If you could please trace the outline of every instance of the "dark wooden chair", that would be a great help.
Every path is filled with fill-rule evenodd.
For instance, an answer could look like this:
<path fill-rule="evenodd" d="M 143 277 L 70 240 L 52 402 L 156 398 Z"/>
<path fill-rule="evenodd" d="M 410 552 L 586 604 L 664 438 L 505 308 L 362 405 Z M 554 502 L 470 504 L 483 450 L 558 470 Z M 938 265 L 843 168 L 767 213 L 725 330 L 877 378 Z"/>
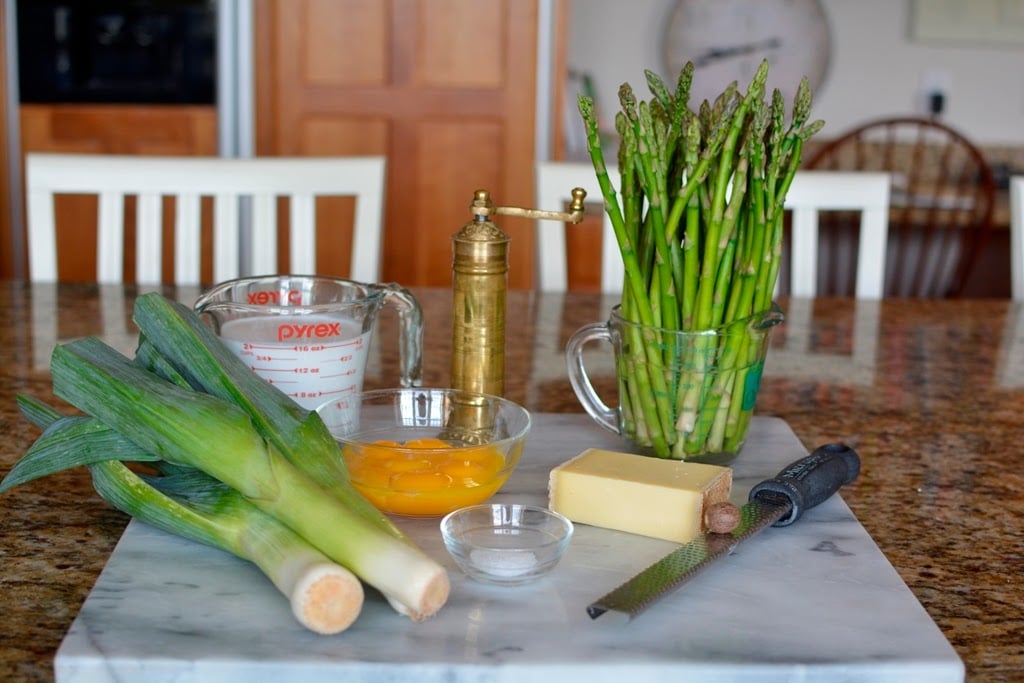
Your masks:
<path fill-rule="evenodd" d="M 981 152 L 961 133 L 934 119 L 903 117 L 875 120 L 840 135 L 806 157 L 805 169 L 891 172 L 890 219 L 885 291 L 886 296 L 933 298 L 957 297 L 961 294 L 991 228 L 996 186 L 991 168 Z M 848 243 L 838 239 L 845 253 L 850 254 Z M 835 253 L 821 259 L 836 258 Z"/>

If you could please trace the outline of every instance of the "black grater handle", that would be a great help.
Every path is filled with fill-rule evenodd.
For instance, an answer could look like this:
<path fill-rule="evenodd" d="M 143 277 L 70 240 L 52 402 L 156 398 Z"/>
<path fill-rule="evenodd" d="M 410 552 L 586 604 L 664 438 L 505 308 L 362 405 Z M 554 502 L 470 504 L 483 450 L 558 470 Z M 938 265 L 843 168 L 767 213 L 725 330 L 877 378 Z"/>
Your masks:
<path fill-rule="evenodd" d="M 786 526 L 793 523 L 807 510 L 823 502 L 839 490 L 842 486 L 851 482 L 858 476 L 860 469 L 860 458 L 853 448 L 841 443 L 831 443 L 816 448 L 811 454 L 788 465 L 775 477 L 764 481 L 753 487 L 748 499 L 785 497 L 792 506 L 790 513 L 778 521 L 772 526 Z"/>

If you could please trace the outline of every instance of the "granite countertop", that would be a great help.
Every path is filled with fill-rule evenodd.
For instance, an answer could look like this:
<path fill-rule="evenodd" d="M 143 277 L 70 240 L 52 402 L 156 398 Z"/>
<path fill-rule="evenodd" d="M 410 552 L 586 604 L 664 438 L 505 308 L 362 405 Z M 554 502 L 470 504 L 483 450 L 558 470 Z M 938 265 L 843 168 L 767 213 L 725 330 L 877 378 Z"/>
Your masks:
<path fill-rule="evenodd" d="M 843 439 L 857 446 L 864 462 L 860 479 L 843 490 L 843 498 L 966 664 L 967 681 L 1015 681 L 1024 678 L 1024 622 L 1019 607 L 1024 600 L 1020 577 L 1024 572 L 1024 477 L 1013 466 L 1024 410 L 1024 310 L 1005 301 L 913 301 L 857 302 L 845 300 L 781 301 L 788 319 L 775 335 L 757 407 L 759 415 L 783 417 L 806 447 Z M 0 494 L 0 556 L 5 617 L 0 628 L 0 679 L 18 681 L 53 680 L 53 655 L 128 521 L 96 496 L 85 471 L 70 471 Z M 128 316 L 133 289 L 108 288 L 100 298 L 95 287 L 38 287 L 0 282 L 3 306 L 0 420 L 0 474 L 6 473 L 38 433 L 19 416 L 14 400 L 16 392 L 52 398 L 45 360 L 54 340 L 97 333 L 129 352 L 134 339 Z M 566 377 L 560 350 L 573 329 L 605 318 L 612 302 L 592 293 L 561 295 L 511 292 L 508 299 L 507 396 L 536 412 L 580 412 Z M 449 290 L 415 290 L 426 318 L 425 385 L 447 384 L 451 297 Z M 383 315 L 377 334 L 381 349 L 366 372 L 368 388 L 394 384 L 396 322 Z M 614 390 L 610 376 L 593 378 L 599 391 Z M 168 290 L 168 294 L 187 302 L 194 292 Z"/>

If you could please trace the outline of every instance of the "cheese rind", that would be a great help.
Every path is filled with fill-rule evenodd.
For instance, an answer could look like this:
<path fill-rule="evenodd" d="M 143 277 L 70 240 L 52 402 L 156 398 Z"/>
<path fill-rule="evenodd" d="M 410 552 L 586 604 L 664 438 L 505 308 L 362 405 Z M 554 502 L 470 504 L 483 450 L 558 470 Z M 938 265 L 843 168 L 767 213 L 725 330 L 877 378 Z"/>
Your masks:
<path fill-rule="evenodd" d="M 702 530 L 704 509 L 714 503 L 728 500 L 732 482 L 732 468 L 595 449 L 589 449 L 551 470 L 549 481 L 549 507 L 575 522 L 649 536 L 682 543 L 698 535 Z"/>

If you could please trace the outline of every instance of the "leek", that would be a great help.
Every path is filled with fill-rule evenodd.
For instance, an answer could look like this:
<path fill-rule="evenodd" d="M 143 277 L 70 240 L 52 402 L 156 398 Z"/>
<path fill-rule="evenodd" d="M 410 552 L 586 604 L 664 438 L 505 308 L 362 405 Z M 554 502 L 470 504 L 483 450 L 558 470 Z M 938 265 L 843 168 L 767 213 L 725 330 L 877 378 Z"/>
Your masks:
<path fill-rule="evenodd" d="M 50 361 L 54 394 L 113 428 L 144 450 L 172 464 L 198 469 L 231 487 L 258 508 L 279 520 L 330 558 L 379 590 L 397 610 L 417 620 L 433 615 L 446 601 L 450 584 L 445 569 L 407 539 L 387 531 L 299 470 L 257 431 L 248 413 L 229 401 L 202 392 L 185 389 L 140 368 L 113 349 L 92 337 L 57 346 Z"/>
<path fill-rule="evenodd" d="M 96 491 L 117 509 L 165 531 L 227 551 L 256 565 L 289 600 L 293 615 L 304 627 L 321 634 L 335 634 L 348 628 L 358 616 L 365 598 L 361 582 L 351 572 L 335 563 L 288 528 L 250 503 L 233 489 L 195 469 L 181 469 L 165 476 L 151 477 L 135 473 L 120 461 L 150 462 L 156 458 L 94 418 L 83 416 L 63 416 L 57 411 L 33 399 L 19 395 L 18 403 L 27 418 L 45 431 L 0 484 L 0 492 L 27 481 L 77 465 L 88 465 Z"/>
<path fill-rule="evenodd" d="M 264 439 L 273 444 L 289 462 L 322 486 L 342 499 L 347 506 L 360 512 L 376 525 L 400 538 L 404 536 L 390 520 L 349 485 L 347 473 L 336 442 L 318 415 L 303 408 L 281 391 L 252 372 L 190 309 L 157 293 L 148 293 L 137 298 L 134 307 L 134 319 L 141 332 L 136 358 L 162 377 L 172 372 L 192 388 L 231 401 L 247 413 Z"/>

